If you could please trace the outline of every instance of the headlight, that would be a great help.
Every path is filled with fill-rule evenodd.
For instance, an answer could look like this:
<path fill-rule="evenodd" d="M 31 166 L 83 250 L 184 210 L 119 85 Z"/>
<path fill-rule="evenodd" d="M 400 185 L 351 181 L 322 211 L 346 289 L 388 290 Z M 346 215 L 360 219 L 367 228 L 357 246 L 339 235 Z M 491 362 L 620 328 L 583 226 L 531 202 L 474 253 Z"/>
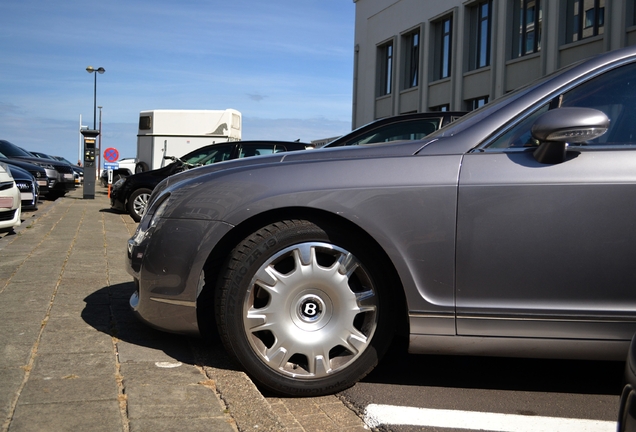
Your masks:
<path fill-rule="evenodd" d="M 126 179 L 127 178 L 121 178 L 115 182 L 112 186 L 113 189 L 119 189 L 124 183 Z"/>
<path fill-rule="evenodd" d="M 34 163 L 36 165 L 43 167 L 43 168 L 48 169 L 54 170 L 56 168 L 52 165 L 47 163 L 37 162 L 31 162 Z"/>
<path fill-rule="evenodd" d="M 159 220 L 165 212 L 168 206 L 169 201 L 169 197 L 168 195 L 161 203 L 150 215 L 151 219 L 150 218 L 149 228 L 152 228 L 156 226 Z"/>
<path fill-rule="evenodd" d="M 8 175 L 11 178 L 13 178 L 11 173 L 10 169 L 7 164 L 3 163 L 0 163 L 0 165 Z"/>
<path fill-rule="evenodd" d="M 167 195 L 160 204 L 159 206 L 148 207 L 141 220 L 132 239 L 135 245 L 139 245 L 150 231 L 150 230 L 156 226 L 167 208 L 169 200 L 169 195 Z"/>

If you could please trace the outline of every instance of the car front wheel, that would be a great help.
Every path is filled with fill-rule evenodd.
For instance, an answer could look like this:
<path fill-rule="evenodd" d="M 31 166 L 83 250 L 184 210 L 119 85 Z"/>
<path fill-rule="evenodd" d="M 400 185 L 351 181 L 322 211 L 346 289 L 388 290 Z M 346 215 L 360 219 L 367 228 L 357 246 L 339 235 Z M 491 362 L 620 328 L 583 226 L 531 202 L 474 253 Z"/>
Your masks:
<path fill-rule="evenodd" d="M 221 337 L 230 354 L 241 364 L 252 378 L 266 388 L 279 394 L 301 396 L 328 394 L 347 388 L 371 371 L 390 342 L 393 335 L 391 297 L 385 293 L 388 285 L 381 263 L 372 252 L 373 248 L 361 241 L 354 241 L 341 230 L 300 220 L 289 220 L 272 224 L 257 231 L 241 242 L 232 252 L 220 280 L 216 295 L 216 315 Z"/>
<path fill-rule="evenodd" d="M 134 191 L 130 196 L 127 204 L 128 208 L 128 212 L 135 222 L 139 222 L 146 210 L 150 196 L 152 192 L 150 189 L 145 188 L 141 188 Z"/>

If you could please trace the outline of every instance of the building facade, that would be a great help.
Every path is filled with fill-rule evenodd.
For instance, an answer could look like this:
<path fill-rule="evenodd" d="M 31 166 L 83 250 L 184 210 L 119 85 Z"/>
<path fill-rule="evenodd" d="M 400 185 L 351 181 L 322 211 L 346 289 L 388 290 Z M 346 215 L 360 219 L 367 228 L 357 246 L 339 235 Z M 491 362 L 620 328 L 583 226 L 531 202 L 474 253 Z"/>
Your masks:
<path fill-rule="evenodd" d="M 636 44 L 636 0 L 354 0 L 356 5 L 353 103 L 352 126 L 356 128 L 376 119 L 405 113 L 444 110 L 471 110 L 549 73 L 582 59 L 607 51 Z"/>

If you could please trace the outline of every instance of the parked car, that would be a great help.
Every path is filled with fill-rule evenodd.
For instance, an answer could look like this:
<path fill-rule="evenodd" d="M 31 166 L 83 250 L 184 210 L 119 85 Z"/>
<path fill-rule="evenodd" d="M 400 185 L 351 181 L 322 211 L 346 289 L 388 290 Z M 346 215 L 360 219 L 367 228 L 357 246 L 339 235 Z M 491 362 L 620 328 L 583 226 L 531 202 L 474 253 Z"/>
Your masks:
<path fill-rule="evenodd" d="M 63 157 L 59 156 L 52 155 L 51 158 L 66 163 L 71 166 L 75 174 L 75 185 L 78 186 L 82 184 L 83 184 L 84 172 L 84 168 L 75 164 L 74 164 Z"/>
<path fill-rule="evenodd" d="M 216 326 L 228 353 L 266 390 L 294 396 L 328 394 L 348 387 L 372 370 L 397 333 L 408 337 L 410 353 L 451 354 L 624 360 L 636 325 L 636 274 L 632 260 L 636 253 L 636 122 L 636 46 L 582 61 L 492 102 L 419 141 L 330 148 L 228 162 L 181 173 L 167 178 L 155 188 L 148 208 L 127 248 L 127 269 L 138 287 L 129 302 L 136 316 L 158 329 L 192 335 L 205 334 Z"/>
<path fill-rule="evenodd" d="M 31 173 L 15 165 L 6 164 L 20 192 L 21 200 L 21 210 L 35 210 L 37 209 L 39 194 L 39 187 L 37 182 Z"/>
<path fill-rule="evenodd" d="M 112 184 L 116 183 L 120 179 L 131 175 L 137 172 L 144 172 L 142 171 L 136 171 L 137 163 L 136 158 L 123 158 L 117 161 L 118 165 L 118 169 L 113 171 L 111 180 Z M 102 169 L 100 176 L 100 182 L 104 187 L 108 187 L 108 170 Z"/>
<path fill-rule="evenodd" d="M 328 143 L 323 147 L 332 147 L 354 145 L 376 144 L 386 142 L 405 140 L 417 140 L 421 139 L 456 120 L 467 113 L 459 111 L 434 112 L 414 113 L 388 117 L 380 119 L 365 125 L 351 132 Z"/>
<path fill-rule="evenodd" d="M 0 162 L 0 230 L 4 231 L 13 229 L 21 224 L 21 216 L 20 193 L 10 172 L 9 167 L 5 164 Z"/>
<path fill-rule="evenodd" d="M 121 178 L 113 185 L 110 196 L 111 208 L 129 213 L 134 220 L 138 222 L 145 211 L 148 199 L 154 188 L 159 182 L 169 176 L 187 169 L 233 159 L 291 151 L 303 150 L 313 148 L 311 144 L 296 142 L 270 141 L 236 141 L 209 145 L 195 150 L 179 158 L 170 158 L 173 162 L 164 167 L 154 170 L 147 171 Z"/>
<path fill-rule="evenodd" d="M 14 159 L 9 159 L 5 157 L 1 152 L 0 154 L 0 162 L 6 164 L 10 166 L 16 166 L 23 169 L 27 171 L 34 177 L 36 182 L 38 186 L 38 194 L 42 196 L 48 194 L 48 185 L 49 183 L 46 170 L 39 165 L 34 164 Z"/>
<path fill-rule="evenodd" d="M 38 165 L 42 167 L 46 170 L 48 182 L 48 186 L 47 197 L 56 198 L 65 195 L 67 191 L 74 189 L 75 185 L 73 170 L 68 164 L 50 159 L 38 158 L 27 151 L 8 141 L 4 140 L 0 140 L 0 153 L 4 154 L 6 158 L 13 159 Z"/>
<path fill-rule="evenodd" d="M 83 180 L 83 168 L 77 166 L 73 164 L 69 161 L 61 157 L 50 155 L 40 152 L 29 151 L 27 152 L 38 158 L 50 160 L 59 162 L 68 165 L 72 169 L 74 182 L 75 186 L 79 186 Z"/>

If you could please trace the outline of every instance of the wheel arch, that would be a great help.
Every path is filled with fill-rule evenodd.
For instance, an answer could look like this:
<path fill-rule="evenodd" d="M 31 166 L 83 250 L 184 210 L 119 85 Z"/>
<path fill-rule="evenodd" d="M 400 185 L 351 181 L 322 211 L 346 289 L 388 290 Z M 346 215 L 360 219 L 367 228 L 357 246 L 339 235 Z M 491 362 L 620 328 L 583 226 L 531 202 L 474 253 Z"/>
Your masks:
<path fill-rule="evenodd" d="M 303 207 L 287 207 L 264 212 L 247 219 L 232 229 L 217 243 L 208 256 L 203 267 L 206 281 L 197 299 L 197 318 L 200 331 L 202 335 L 215 337 L 216 333 L 216 324 L 214 320 L 214 313 L 210 313 L 210 309 L 213 305 L 214 293 L 223 263 L 234 247 L 245 238 L 261 228 L 278 221 L 295 219 L 309 221 L 319 226 L 337 225 L 346 229 L 354 238 L 364 240 L 373 250 L 374 254 L 385 263 L 388 274 L 393 286 L 395 309 L 398 313 L 396 331 L 397 335 L 408 336 L 409 330 L 408 309 L 403 286 L 396 268 L 389 256 L 378 242 L 362 228 L 351 221 L 345 218 L 323 210 Z"/>

